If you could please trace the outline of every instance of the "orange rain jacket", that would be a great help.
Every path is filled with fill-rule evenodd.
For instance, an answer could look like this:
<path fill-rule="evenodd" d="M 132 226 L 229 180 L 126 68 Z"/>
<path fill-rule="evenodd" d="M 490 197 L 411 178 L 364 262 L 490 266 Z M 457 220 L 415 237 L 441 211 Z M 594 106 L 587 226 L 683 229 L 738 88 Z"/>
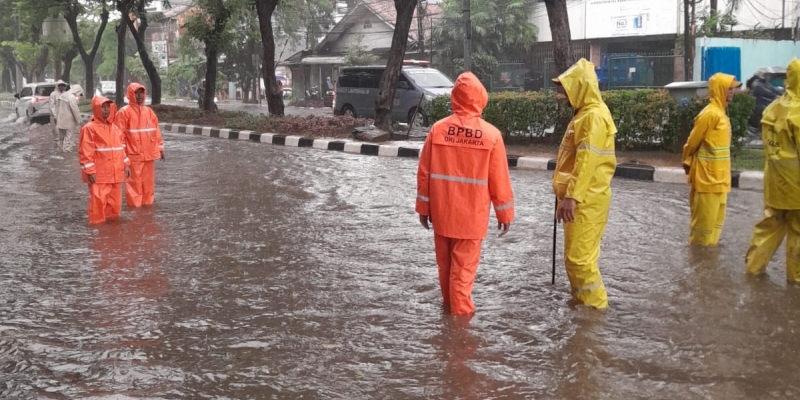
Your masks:
<path fill-rule="evenodd" d="M 143 85 L 136 83 L 128 85 L 127 96 L 129 103 L 118 112 L 115 122 L 124 135 L 128 154 L 132 162 L 141 162 L 159 159 L 164 148 L 163 141 L 157 117 L 150 107 L 136 104 L 135 91 L 141 89 L 145 89 Z"/>
<path fill-rule="evenodd" d="M 430 216 L 435 234 L 456 239 L 482 239 L 486 237 L 490 210 L 490 201 L 494 206 L 499 223 L 511 223 L 514 218 L 513 193 L 510 181 L 507 158 L 503 140 L 500 131 L 480 117 L 488 101 L 488 94 L 478 78 L 472 73 L 465 73 L 458 78 L 451 95 L 453 115 L 439 121 L 431 128 L 421 153 L 418 172 L 418 194 L 416 202 L 416 213 Z"/>
<path fill-rule="evenodd" d="M 92 100 L 93 117 L 80 131 L 78 150 L 83 182 L 88 182 L 88 175 L 95 174 L 97 184 L 111 184 L 123 182 L 125 178 L 124 167 L 131 163 L 126 154 L 124 140 L 121 133 L 113 123 L 116 112 L 116 105 L 112 102 L 110 115 L 108 120 L 103 119 L 101 109 L 102 105 L 111 100 L 101 96 L 95 96 Z"/>

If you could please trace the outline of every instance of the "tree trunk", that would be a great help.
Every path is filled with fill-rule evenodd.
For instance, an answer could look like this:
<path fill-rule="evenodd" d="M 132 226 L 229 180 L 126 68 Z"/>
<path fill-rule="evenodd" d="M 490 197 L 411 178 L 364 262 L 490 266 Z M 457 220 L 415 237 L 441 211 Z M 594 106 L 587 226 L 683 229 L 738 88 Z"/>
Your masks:
<path fill-rule="evenodd" d="M 71 78 L 71 70 L 74 58 L 78 56 L 78 52 L 75 48 L 71 50 L 67 51 L 63 59 L 64 67 L 63 71 L 60 78 L 62 80 L 65 82 L 70 82 Z M 87 98 L 89 95 L 93 95 L 93 92 L 87 92 Z"/>
<path fill-rule="evenodd" d="M 0 79 L 0 91 L 7 92 L 14 92 L 11 78 L 11 74 L 10 70 L 8 66 L 4 66 L 2 72 L 2 76 Z"/>
<path fill-rule="evenodd" d="M 253 79 L 249 76 L 242 79 L 242 103 L 247 104 L 249 101 L 249 97 L 250 83 Z"/>
<path fill-rule="evenodd" d="M 213 112 L 217 111 L 217 108 L 214 99 L 216 92 L 216 84 L 218 60 L 219 53 L 216 44 L 208 44 L 207 42 L 205 51 L 207 59 L 207 64 L 205 83 L 205 89 L 203 103 L 203 111 Z"/>
<path fill-rule="evenodd" d="M 61 78 L 59 78 L 62 74 L 62 62 L 60 58 L 54 55 L 53 61 L 54 79 L 56 80 Z"/>
<path fill-rule="evenodd" d="M 391 127 L 392 107 L 395 96 L 403 60 L 408 42 L 408 36 L 416 4 L 416 0 L 394 0 L 395 7 L 397 15 L 395 25 L 390 51 L 386 67 L 382 73 L 379 85 L 379 92 L 375 102 L 375 126 L 387 132 L 391 132 Z"/>
<path fill-rule="evenodd" d="M 49 47 L 43 47 L 31 74 L 34 79 L 32 82 L 44 82 L 45 69 L 48 63 L 49 53 Z"/>
<path fill-rule="evenodd" d="M 125 45 L 127 29 L 127 24 L 122 21 L 121 20 L 116 29 L 117 37 L 117 59 L 116 82 L 116 90 L 115 101 L 119 109 L 125 105 L 124 98 L 126 90 L 125 83 L 125 66 L 126 50 Z M 120 10 L 123 16 L 127 14 L 127 10 Z"/>
<path fill-rule="evenodd" d="M 266 98 L 270 115 L 277 116 L 284 116 L 284 105 L 282 95 L 278 88 L 276 79 L 275 44 L 271 18 L 279 0 L 256 0 L 256 9 L 259 21 L 259 25 L 262 41 L 262 73 L 265 84 Z M 257 79 L 255 85 L 260 85 Z"/>
<path fill-rule="evenodd" d="M 713 34 L 716 34 L 718 29 L 718 23 L 717 16 L 719 15 L 718 10 L 718 0 L 710 0 L 710 16 L 714 22 L 714 23 L 711 29 Z"/>
<path fill-rule="evenodd" d="M 151 84 L 151 89 L 150 93 L 151 99 L 151 104 L 161 104 L 162 93 L 160 76 L 157 68 L 152 61 L 149 56 L 144 39 L 147 26 L 147 21 L 146 14 L 142 13 L 140 17 L 139 29 L 137 30 L 133 20 L 129 18 L 123 18 L 131 32 L 137 45 L 138 53 Z"/>
<path fill-rule="evenodd" d="M 571 35 L 566 0 L 544 0 L 546 7 L 553 40 L 553 54 L 555 66 L 557 71 L 556 76 L 567 70 L 573 62 L 570 45 L 571 39 Z M 554 76 L 544 78 L 549 79 Z"/>
<path fill-rule="evenodd" d="M 85 68 L 85 92 L 87 96 L 92 96 L 94 92 L 94 61 L 100 45 L 101 39 L 108 22 L 109 14 L 108 10 L 104 8 L 101 14 L 101 23 L 95 36 L 95 39 L 91 50 L 87 53 L 79 33 L 79 29 L 77 21 L 78 13 L 77 4 L 67 5 L 64 15 L 72 34 L 73 40 L 84 63 Z M 122 15 L 126 15 L 124 12 Z"/>
<path fill-rule="evenodd" d="M 684 36 L 684 80 L 689 81 L 693 80 L 694 52 L 694 47 L 693 16 L 692 8 L 694 3 L 694 0 L 684 0 L 684 21 L 685 25 Z"/>

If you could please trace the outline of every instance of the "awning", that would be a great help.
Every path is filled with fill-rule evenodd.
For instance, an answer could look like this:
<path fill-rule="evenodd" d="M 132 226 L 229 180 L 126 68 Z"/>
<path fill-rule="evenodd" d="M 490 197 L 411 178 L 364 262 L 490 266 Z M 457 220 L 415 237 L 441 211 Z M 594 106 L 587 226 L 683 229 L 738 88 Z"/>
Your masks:
<path fill-rule="evenodd" d="M 301 64 L 308 65 L 336 65 L 345 63 L 344 57 L 332 57 L 314 56 L 306 57 L 301 60 Z"/>

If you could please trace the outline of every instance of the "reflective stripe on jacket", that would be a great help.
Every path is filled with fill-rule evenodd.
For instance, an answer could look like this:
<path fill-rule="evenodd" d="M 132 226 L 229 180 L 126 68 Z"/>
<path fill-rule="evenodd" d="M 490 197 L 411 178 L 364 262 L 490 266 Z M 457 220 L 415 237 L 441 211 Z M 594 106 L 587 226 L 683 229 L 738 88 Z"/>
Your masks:
<path fill-rule="evenodd" d="M 486 236 L 491 206 L 493 203 L 498 222 L 511 223 L 514 218 L 513 191 L 511 186 L 506 153 L 501 132 L 480 117 L 488 101 L 488 94 L 478 79 L 471 73 L 465 73 L 458 78 L 451 95 L 454 114 L 433 125 L 426 140 L 420 158 L 418 172 L 418 190 L 416 204 L 417 214 L 430 216 L 435 234 L 456 239 L 481 239 Z"/>
<path fill-rule="evenodd" d="M 594 66 L 591 62 L 582 59 L 558 78 L 566 93 L 575 113 L 562 140 L 558 154 L 556 168 L 553 179 L 553 187 L 558 199 L 570 198 L 579 203 L 575 217 L 575 222 L 606 222 L 611 199 L 610 183 L 616 170 L 615 141 L 616 128 L 609 110 L 602 99 Z"/>
<path fill-rule="evenodd" d="M 92 101 L 93 116 L 87 124 L 83 126 L 80 132 L 78 151 L 83 180 L 87 181 L 87 175 L 95 174 L 96 183 L 121 183 L 125 180 L 124 167 L 131 162 L 126 155 L 126 150 L 122 134 L 113 123 L 116 107 L 113 102 L 102 96 L 95 96 Z M 108 120 L 103 119 L 101 107 L 106 101 L 111 103 L 111 113 Z"/>
<path fill-rule="evenodd" d="M 784 95 L 770 105 L 764 112 L 762 119 L 762 137 L 766 155 L 764 182 L 764 190 L 765 204 L 771 208 L 781 210 L 800 210 L 800 60 L 794 58 L 787 69 L 786 90 Z"/>
<path fill-rule="evenodd" d="M 709 79 L 710 103 L 698 115 L 695 119 L 695 124 L 688 139 L 683 151 L 683 165 L 691 167 L 688 180 L 694 191 L 701 193 L 727 193 L 731 191 L 731 124 L 726 112 L 728 89 L 734 84 L 735 76 L 718 73 Z"/>
<path fill-rule="evenodd" d="M 137 105 L 135 97 L 135 92 L 140 89 L 145 90 L 144 85 L 133 83 L 128 86 L 127 92 L 128 104 L 117 113 L 115 123 L 124 134 L 128 154 L 133 162 L 139 162 L 155 160 L 161 158 L 161 153 L 164 149 L 163 140 L 157 117 L 151 108 L 144 105 Z"/>

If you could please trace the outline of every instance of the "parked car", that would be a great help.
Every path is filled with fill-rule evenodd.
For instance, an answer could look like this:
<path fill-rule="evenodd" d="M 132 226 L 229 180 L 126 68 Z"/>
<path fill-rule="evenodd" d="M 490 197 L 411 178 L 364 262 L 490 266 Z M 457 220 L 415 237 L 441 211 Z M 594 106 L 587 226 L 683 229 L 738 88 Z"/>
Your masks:
<path fill-rule="evenodd" d="M 17 117 L 25 116 L 29 118 L 41 118 L 45 117 L 49 118 L 49 107 L 43 108 L 44 105 L 49 103 L 49 96 L 56 89 L 56 84 L 51 82 L 40 82 L 25 85 L 19 93 L 14 95 L 16 99 L 15 110 Z"/>
<path fill-rule="evenodd" d="M 95 95 L 105 96 L 106 97 L 113 100 L 116 94 L 116 81 L 100 81 L 98 86 L 95 90 Z"/>
<path fill-rule="evenodd" d="M 449 95 L 454 85 L 450 79 L 439 71 L 428 67 L 429 63 L 411 60 L 406 60 L 403 65 L 398 83 L 395 100 L 392 109 L 392 120 L 401 123 L 408 123 L 417 112 L 414 122 L 414 126 L 429 126 L 429 121 L 424 109 L 427 102 L 438 96 Z M 375 118 L 374 111 L 375 100 L 378 94 L 378 85 L 385 66 L 369 66 L 365 67 L 348 67 L 341 70 L 336 86 L 332 107 L 334 115 L 349 115 L 359 118 Z"/>

